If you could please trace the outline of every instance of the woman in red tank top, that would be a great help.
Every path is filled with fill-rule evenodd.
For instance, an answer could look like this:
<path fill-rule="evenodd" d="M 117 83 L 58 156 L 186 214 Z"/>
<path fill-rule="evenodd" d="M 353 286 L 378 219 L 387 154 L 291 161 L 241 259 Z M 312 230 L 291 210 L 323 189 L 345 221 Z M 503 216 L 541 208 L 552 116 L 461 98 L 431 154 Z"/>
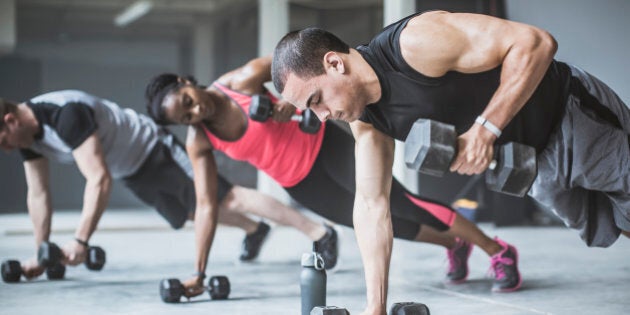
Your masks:
<path fill-rule="evenodd" d="M 247 114 L 252 95 L 268 93 L 262 84 L 271 79 L 271 57 L 265 57 L 252 60 L 242 67 L 223 75 L 208 88 L 197 85 L 193 79 L 166 73 L 157 77 L 147 86 L 148 112 L 158 123 L 189 125 L 186 146 L 193 166 L 197 203 L 215 208 L 214 192 L 216 184 L 217 169 L 212 150 L 219 150 L 236 159 L 247 161 L 259 169 L 264 171 L 281 184 L 293 198 L 309 209 L 334 222 L 352 227 L 352 213 L 355 189 L 354 144 L 352 136 L 333 123 L 322 124 L 322 128 L 313 135 L 301 132 L 296 122 L 289 122 L 296 109 L 292 105 L 282 101 L 275 101 L 272 118 L 264 122 L 257 122 L 250 119 Z M 455 283 L 464 281 L 468 273 L 467 260 L 473 244 L 478 245 L 490 256 L 500 252 L 502 247 L 497 241 L 488 237 L 472 223 L 461 216 L 450 207 L 418 196 L 408 191 L 395 178 L 392 183 L 391 202 L 392 225 L 395 237 L 410 240 L 434 243 L 448 248 L 449 266 L 447 281 Z M 196 220 L 203 222 L 196 231 L 198 244 L 198 260 L 204 268 L 217 218 L 207 215 Z M 194 282 L 184 284 L 196 294 Z"/>

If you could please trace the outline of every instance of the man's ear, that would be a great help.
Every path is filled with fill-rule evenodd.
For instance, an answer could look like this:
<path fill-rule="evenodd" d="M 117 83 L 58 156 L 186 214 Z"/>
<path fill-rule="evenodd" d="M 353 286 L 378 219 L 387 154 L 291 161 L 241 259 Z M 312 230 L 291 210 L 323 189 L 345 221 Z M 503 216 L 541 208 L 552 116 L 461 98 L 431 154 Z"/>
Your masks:
<path fill-rule="evenodd" d="M 326 70 L 332 70 L 337 72 L 341 74 L 345 74 L 345 66 L 344 61 L 340 54 L 336 53 L 338 52 L 328 51 L 324 56 L 324 65 Z"/>
<path fill-rule="evenodd" d="M 7 126 L 14 126 L 18 121 L 17 117 L 16 117 L 15 113 L 8 113 L 4 115 L 2 119 L 3 119 L 3 124 Z"/>

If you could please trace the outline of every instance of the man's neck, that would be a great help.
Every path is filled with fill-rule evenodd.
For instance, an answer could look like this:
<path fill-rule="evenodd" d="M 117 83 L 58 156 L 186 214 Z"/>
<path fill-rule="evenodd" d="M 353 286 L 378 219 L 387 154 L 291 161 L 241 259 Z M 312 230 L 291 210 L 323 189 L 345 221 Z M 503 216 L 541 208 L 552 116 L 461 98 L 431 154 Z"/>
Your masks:
<path fill-rule="evenodd" d="M 379 101 L 381 97 L 381 87 L 377 74 L 371 66 L 356 49 L 351 49 L 350 54 L 350 58 L 356 66 L 356 74 L 359 81 L 360 79 L 360 84 L 359 86 L 363 87 L 363 91 L 367 104 L 371 104 L 375 103 Z"/>
<path fill-rule="evenodd" d="M 22 104 L 18 104 L 17 114 L 22 123 L 28 131 L 33 137 L 38 133 L 40 125 L 32 109 L 25 103 L 20 103 Z"/>

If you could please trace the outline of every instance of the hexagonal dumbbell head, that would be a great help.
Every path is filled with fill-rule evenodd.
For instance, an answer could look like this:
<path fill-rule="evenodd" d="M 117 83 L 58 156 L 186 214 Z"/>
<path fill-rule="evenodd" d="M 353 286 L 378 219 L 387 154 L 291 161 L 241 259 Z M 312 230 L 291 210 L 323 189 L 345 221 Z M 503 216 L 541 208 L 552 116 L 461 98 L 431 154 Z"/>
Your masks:
<path fill-rule="evenodd" d="M 96 246 L 90 246 L 88 249 L 88 253 L 87 258 L 85 262 L 86 267 L 90 270 L 95 271 L 100 271 L 105 264 L 106 260 L 106 254 L 104 250 L 100 247 Z"/>
<path fill-rule="evenodd" d="M 20 278 L 22 274 L 22 269 L 19 261 L 15 260 L 7 260 L 2 263 L 1 268 L 1 272 L 3 281 L 8 283 L 12 283 L 19 282 Z"/>
<path fill-rule="evenodd" d="M 394 303 L 390 310 L 389 315 L 430 315 L 429 309 L 426 305 L 421 303 L 407 302 L 401 303 Z"/>
<path fill-rule="evenodd" d="M 302 119 L 299 124 L 300 128 L 303 132 L 313 134 L 318 132 L 321 126 L 321 122 L 312 110 L 308 109 L 306 109 L 302 114 Z"/>
<path fill-rule="evenodd" d="M 61 250 L 55 243 L 49 242 L 42 242 L 38 250 L 38 264 L 42 266 L 49 267 L 54 267 L 61 259 L 62 255 Z"/>
<path fill-rule="evenodd" d="M 404 156 L 407 167 L 426 174 L 436 176 L 442 176 L 448 170 L 450 165 L 456 154 L 457 142 L 457 135 L 454 126 L 426 119 L 418 119 L 413 125 L 405 141 L 405 152 Z"/>
<path fill-rule="evenodd" d="M 230 293 L 230 284 L 229 279 L 225 276 L 212 276 L 208 281 L 209 293 L 212 299 L 216 300 L 227 299 Z"/>
<path fill-rule="evenodd" d="M 526 145 L 510 142 L 499 149 L 497 161 L 498 163 L 494 170 L 490 170 L 486 171 L 486 184 L 488 189 L 514 196 L 522 197 L 528 192 L 536 177 L 537 173 L 537 166 L 536 153 L 534 148 Z"/>
<path fill-rule="evenodd" d="M 48 279 L 51 280 L 59 280 L 64 278 L 66 270 L 66 268 L 63 264 L 59 263 L 58 263 L 53 266 L 46 269 L 46 274 Z"/>
<path fill-rule="evenodd" d="M 349 313 L 345 308 L 341 308 L 334 306 L 316 306 L 311 310 L 310 315 L 349 315 Z"/>
<path fill-rule="evenodd" d="M 273 107 L 271 100 L 266 95 L 256 94 L 252 96 L 249 109 L 249 116 L 252 120 L 260 122 L 264 122 L 271 116 Z"/>
<path fill-rule="evenodd" d="M 170 303 L 176 303 L 180 302 L 180 298 L 184 295 L 184 288 L 181 282 L 177 279 L 165 279 L 160 282 L 160 286 L 159 290 L 160 292 L 160 296 L 163 302 Z"/>

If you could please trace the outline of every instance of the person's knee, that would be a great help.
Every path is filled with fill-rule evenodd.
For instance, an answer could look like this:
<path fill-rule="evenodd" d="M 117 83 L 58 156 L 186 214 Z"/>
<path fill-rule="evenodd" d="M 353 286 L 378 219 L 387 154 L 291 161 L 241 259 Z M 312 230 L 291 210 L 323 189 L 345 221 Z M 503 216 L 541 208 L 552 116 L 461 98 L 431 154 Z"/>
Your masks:
<path fill-rule="evenodd" d="M 238 186 L 233 186 L 231 190 L 225 195 L 223 199 L 219 201 L 219 206 L 220 210 L 234 211 L 238 211 L 244 207 L 242 202 L 243 198 L 243 191 L 245 188 Z"/>
<path fill-rule="evenodd" d="M 185 217 L 183 220 L 179 219 L 176 220 L 172 219 L 167 219 L 168 222 L 172 229 L 176 229 L 174 230 L 180 229 L 185 225 L 186 219 Z"/>

